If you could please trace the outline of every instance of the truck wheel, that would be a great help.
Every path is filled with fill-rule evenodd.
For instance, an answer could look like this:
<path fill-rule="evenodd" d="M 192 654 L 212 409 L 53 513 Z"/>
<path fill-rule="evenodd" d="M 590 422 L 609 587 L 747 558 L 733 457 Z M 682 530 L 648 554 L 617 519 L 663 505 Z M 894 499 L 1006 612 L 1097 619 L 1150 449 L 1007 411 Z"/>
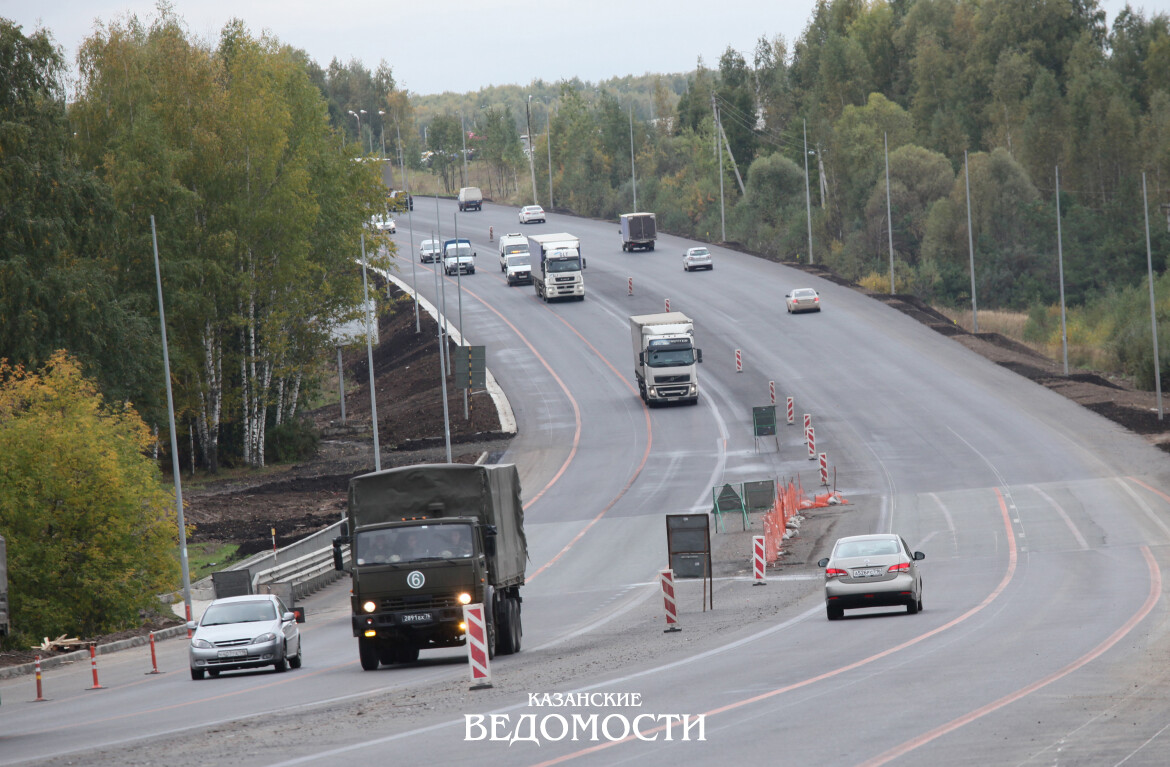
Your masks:
<path fill-rule="evenodd" d="M 649 244 L 648 249 L 648 250 L 652 251 L 655 249 L 655 245 L 653 242 Z"/>
<path fill-rule="evenodd" d="M 363 637 L 358 637 L 360 662 L 363 670 L 370 671 L 376 670 L 379 666 L 378 647 L 375 639 Z"/>
<path fill-rule="evenodd" d="M 378 659 L 382 665 L 392 665 L 397 662 L 397 658 L 398 646 L 387 643 L 377 644 L 377 655 Z"/>
<path fill-rule="evenodd" d="M 522 633 L 521 610 L 521 601 L 517 598 L 512 598 L 511 602 L 513 609 L 512 619 L 513 645 L 513 653 L 519 652 L 521 648 Z"/>

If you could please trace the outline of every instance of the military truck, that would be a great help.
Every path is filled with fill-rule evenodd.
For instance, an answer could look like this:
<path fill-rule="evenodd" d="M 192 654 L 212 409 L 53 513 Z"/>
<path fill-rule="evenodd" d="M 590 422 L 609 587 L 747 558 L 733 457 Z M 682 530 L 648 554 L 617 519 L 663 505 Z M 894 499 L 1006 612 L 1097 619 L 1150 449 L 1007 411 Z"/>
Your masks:
<path fill-rule="evenodd" d="M 516 653 L 520 648 L 522 633 L 520 587 L 524 584 L 527 553 L 518 474 L 514 465 L 419 464 L 356 476 L 349 483 L 347 518 L 340 536 L 333 540 L 334 567 L 345 570 L 345 549 L 350 555 L 352 626 L 363 670 L 417 661 L 420 650 L 462 646 L 467 642 L 462 607 L 467 604 L 483 603 L 488 632 L 488 655 Z"/>

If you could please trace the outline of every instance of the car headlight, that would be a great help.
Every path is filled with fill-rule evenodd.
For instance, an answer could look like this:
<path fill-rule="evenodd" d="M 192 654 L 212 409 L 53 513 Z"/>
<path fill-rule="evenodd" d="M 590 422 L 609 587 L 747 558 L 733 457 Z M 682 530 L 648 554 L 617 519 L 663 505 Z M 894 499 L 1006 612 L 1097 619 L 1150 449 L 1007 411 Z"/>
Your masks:
<path fill-rule="evenodd" d="M 195 648 L 204 649 L 211 649 L 215 646 L 212 643 L 204 639 L 198 638 L 193 638 L 191 641 L 191 646 Z"/>
<path fill-rule="evenodd" d="M 366 601 L 362 606 L 363 610 L 368 613 L 373 613 L 377 608 L 376 602 L 370 601 Z"/>
<path fill-rule="evenodd" d="M 260 644 L 275 641 L 277 637 L 275 633 L 269 632 L 259 636 L 252 640 L 252 644 Z"/>

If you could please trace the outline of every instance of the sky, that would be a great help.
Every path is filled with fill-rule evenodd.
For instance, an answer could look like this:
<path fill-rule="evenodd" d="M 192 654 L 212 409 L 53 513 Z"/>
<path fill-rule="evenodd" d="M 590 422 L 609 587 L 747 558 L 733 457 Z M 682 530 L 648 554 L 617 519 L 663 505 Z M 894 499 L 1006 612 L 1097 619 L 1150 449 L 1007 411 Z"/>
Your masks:
<path fill-rule="evenodd" d="M 573 77 L 593 83 L 617 76 L 693 71 L 700 56 L 712 68 L 729 45 L 742 53 L 750 64 L 757 39 L 782 35 L 790 44 L 803 34 L 816 0 L 588 0 L 575 2 L 503 0 L 333 0 L 169 0 L 191 34 L 214 44 L 223 26 L 233 17 L 241 17 L 254 35 L 265 31 L 284 43 L 303 49 L 323 68 L 335 57 L 345 63 L 356 58 L 372 71 L 385 59 L 399 86 L 420 95 L 474 91 L 489 85 L 526 85 L 538 79 L 551 82 Z M 73 63 L 80 42 L 94 32 L 96 22 L 110 23 L 132 13 L 145 23 L 157 16 L 156 0 L 0 0 L 0 15 L 22 26 L 27 35 L 40 26 L 48 29 Z M 1170 13 L 1170 0 L 1132 0 L 1131 5 L 1147 14 Z M 1109 25 L 1126 0 L 1101 0 Z"/>

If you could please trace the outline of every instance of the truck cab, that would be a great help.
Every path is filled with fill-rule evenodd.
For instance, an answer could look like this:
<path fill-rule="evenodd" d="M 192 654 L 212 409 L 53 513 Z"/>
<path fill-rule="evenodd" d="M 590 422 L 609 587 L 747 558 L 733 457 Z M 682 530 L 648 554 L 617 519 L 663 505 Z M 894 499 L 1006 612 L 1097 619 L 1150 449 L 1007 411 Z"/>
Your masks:
<path fill-rule="evenodd" d="M 546 302 L 562 298 L 585 300 L 585 287 L 583 273 L 586 263 L 580 252 L 580 242 L 577 237 L 566 233 L 533 235 L 528 238 L 533 282 L 537 297 Z"/>

